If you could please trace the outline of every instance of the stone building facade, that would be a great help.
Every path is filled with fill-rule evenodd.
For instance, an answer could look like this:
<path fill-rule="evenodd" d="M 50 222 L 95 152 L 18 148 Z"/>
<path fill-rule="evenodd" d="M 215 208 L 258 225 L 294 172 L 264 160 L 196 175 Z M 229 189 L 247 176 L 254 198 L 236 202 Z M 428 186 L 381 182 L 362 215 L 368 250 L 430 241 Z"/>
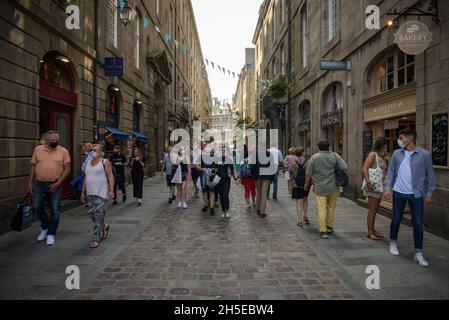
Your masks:
<path fill-rule="evenodd" d="M 255 74 L 255 48 L 245 48 L 245 66 L 242 68 L 233 101 L 234 107 L 235 112 L 238 112 L 239 118 L 244 119 L 251 118 L 252 123 L 257 121 L 256 95 L 257 85 Z"/>
<path fill-rule="evenodd" d="M 434 21 L 431 17 L 421 17 L 420 21 L 426 25 L 433 34 L 433 41 L 423 53 L 416 55 L 408 55 L 402 52 L 393 39 L 401 24 L 418 19 L 412 16 L 404 17 L 386 15 L 396 9 L 400 11 L 413 6 L 426 12 L 434 2 L 429 0 L 415 1 L 390 0 L 386 1 L 362 1 L 342 0 L 308 1 L 292 1 L 291 26 L 293 31 L 292 54 L 293 81 L 295 89 L 291 96 L 291 117 L 289 122 L 294 144 L 307 147 L 310 155 L 317 150 L 317 142 L 322 138 L 330 140 L 333 150 L 339 153 L 347 160 L 350 170 L 350 185 L 343 194 L 352 199 L 362 199 L 361 187 L 363 162 L 377 137 L 387 137 L 389 154 L 398 148 L 396 141 L 400 130 L 408 128 L 416 129 L 418 133 L 418 145 L 433 152 L 437 183 L 433 204 L 426 207 L 425 227 L 433 232 L 449 238 L 449 206 L 447 202 L 449 181 L 447 116 L 449 112 L 449 94 L 447 89 L 449 85 L 449 3 L 439 0 L 439 22 Z M 381 15 L 379 30 L 369 30 L 366 26 L 366 7 L 373 4 L 379 6 Z M 350 61 L 350 70 L 331 71 L 320 69 L 321 60 Z M 391 211 L 391 203 L 383 201 L 382 206 L 387 213 Z M 396 21 L 391 28 L 386 25 L 389 19 Z M 408 13 L 417 13 L 411 8 Z"/>
<path fill-rule="evenodd" d="M 259 11 L 259 18 L 253 38 L 253 44 L 255 45 L 256 67 L 256 90 L 257 112 L 256 116 L 258 124 L 256 128 L 274 129 L 278 129 L 278 143 L 279 149 L 285 152 L 288 140 L 286 103 L 279 104 L 272 101 L 267 94 L 265 81 L 274 79 L 280 75 L 287 75 L 289 70 L 288 59 L 288 47 L 289 43 L 288 24 L 288 0 L 265 0 L 262 4 Z"/>
<path fill-rule="evenodd" d="M 81 143 L 104 139 L 108 151 L 115 144 L 119 144 L 127 156 L 135 146 L 142 149 L 148 160 L 147 175 L 158 171 L 160 158 L 169 141 L 170 129 L 189 126 L 193 120 L 192 116 L 210 113 L 212 102 L 208 80 L 201 61 L 201 47 L 190 0 L 164 1 L 156 0 L 126 1 L 138 14 L 127 26 L 120 19 L 120 6 L 118 0 L 98 1 L 98 52 L 95 51 L 95 1 L 80 0 L 72 2 L 81 9 L 80 29 L 70 30 L 66 28 L 66 2 L 57 0 L 9 0 L 0 2 L 0 144 L 0 205 L 4 208 L 0 216 L 0 229 L 6 229 L 17 202 L 25 192 L 30 167 L 29 163 L 33 149 L 38 143 L 41 134 L 51 129 L 57 129 L 61 138 L 61 144 L 68 148 L 72 158 L 72 177 L 79 175 L 82 160 Z M 123 76 L 106 76 L 105 71 L 106 58 L 123 57 Z M 94 65 L 97 56 L 96 94 L 94 94 Z M 69 180 L 64 189 L 65 196 L 70 196 Z M 167 41 L 165 34 L 170 34 L 172 41 Z"/>

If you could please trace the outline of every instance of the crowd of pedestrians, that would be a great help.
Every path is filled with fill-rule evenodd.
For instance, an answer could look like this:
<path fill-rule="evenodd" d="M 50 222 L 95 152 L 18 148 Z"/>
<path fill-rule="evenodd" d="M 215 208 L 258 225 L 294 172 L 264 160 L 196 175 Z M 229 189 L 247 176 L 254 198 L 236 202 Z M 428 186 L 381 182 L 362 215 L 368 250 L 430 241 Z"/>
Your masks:
<path fill-rule="evenodd" d="M 191 150 L 181 149 L 174 153 L 172 147 L 168 147 L 161 160 L 161 176 L 165 175 L 170 204 L 178 198 L 178 209 L 188 209 L 187 191 L 190 181 L 194 183 L 195 197 L 202 193 L 203 211 L 213 216 L 220 201 L 222 218 L 231 219 L 230 191 L 233 183 L 244 186 L 242 191 L 248 212 L 254 209 L 261 218 L 267 218 L 267 201 L 270 197 L 271 184 L 273 187 L 272 200 L 278 200 L 279 175 L 283 171 L 288 188 L 289 197 L 296 201 L 297 215 L 297 226 L 302 227 L 310 225 L 308 213 L 310 190 L 315 194 L 317 227 L 323 239 L 328 239 L 334 230 L 337 202 L 343 187 L 348 186 L 348 165 L 338 153 L 331 151 L 329 142 L 325 140 L 318 142 L 318 152 L 309 158 L 305 148 L 289 148 L 286 158 L 278 148 L 267 149 L 263 152 L 251 152 L 244 145 L 244 152 L 236 157 L 227 146 L 215 144 L 212 139 L 208 144 L 197 145 Z M 402 130 L 397 141 L 398 148 L 390 158 L 387 154 L 387 139 L 380 137 L 375 141 L 372 151 L 367 157 L 363 166 L 363 194 L 368 200 L 367 237 L 375 242 L 385 238 L 375 227 L 375 220 L 383 200 L 392 201 L 393 213 L 390 230 L 390 253 L 395 256 L 399 255 L 398 236 L 403 214 L 407 204 L 411 209 L 416 262 L 425 267 L 429 265 L 423 256 L 424 206 L 432 203 L 432 196 L 435 189 L 435 180 L 431 153 L 416 146 L 417 133 L 412 130 Z M 80 179 L 82 187 L 80 198 L 85 204 L 94 225 L 90 247 L 97 248 L 102 240 L 107 239 L 111 226 L 105 223 L 106 205 L 109 199 L 117 206 L 117 188 L 122 192 L 122 203 L 127 200 L 125 181 L 125 168 L 130 167 L 133 189 L 133 195 L 138 206 L 142 206 L 144 172 L 146 161 L 139 148 L 135 148 L 129 160 L 122 154 L 119 146 L 114 146 L 112 154 L 107 161 L 101 144 L 84 144 L 83 148 L 85 160 L 82 165 Z M 33 152 L 28 190 L 32 194 L 35 211 L 41 222 L 41 229 L 37 241 L 47 241 L 47 245 L 54 245 L 60 218 L 60 208 L 63 184 L 71 173 L 71 160 L 68 151 L 60 145 L 57 132 L 51 131 L 42 136 L 40 145 Z M 46 209 L 50 208 L 50 217 Z"/>

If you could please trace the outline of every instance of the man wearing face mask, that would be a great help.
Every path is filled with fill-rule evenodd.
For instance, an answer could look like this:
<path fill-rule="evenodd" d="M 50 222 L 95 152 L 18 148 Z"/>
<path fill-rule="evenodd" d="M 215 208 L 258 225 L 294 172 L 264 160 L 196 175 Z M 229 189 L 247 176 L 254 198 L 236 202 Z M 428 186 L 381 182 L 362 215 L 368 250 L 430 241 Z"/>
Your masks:
<path fill-rule="evenodd" d="M 413 223 L 413 231 L 415 250 L 415 260 L 421 266 L 426 267 L 430 266 L 423 256 L 423 237 L 424 231 L 423 224 L 424 204 L 428 205 L 432 203 L 432 195 L 435 190 L 435 178 L 431 154 L 427 151 L 416 146 L 417 133 L 412 130 L 405 130 L 400 133 L 398 142 L 400 149 L 395 151 L 390 161 L 388 171 L 385 196 L 389 201 L 393 197 L 393 215 L 390 230 L 390 254 L 397 256 L 400 254 L 397 246 L 398 234 L 403 215 L 404 209 L 407 203 L 409 204 L 411 211 Z"/>
<path fill-rule="evenodd" d="M 115 172 L 116 180 L 116 184 L 114 187 L 114 194 L 113 205 L 117 205 L 117 186 L 121 190 L 122 194 L 122 201 L 126 203 L 127 197 L 125 183 L 125 173 L 124 169 L 127 164 L 127 160 L 125 156 L 120 153 L 120 146 L 116 145 L 113 149 L 113 155 L 109 158 L 109 162 L 111 163 L 113 168 Z"/>
<path fill-rule="evenodd" d="M 28 186 L 28 192 L 33 194 L 33 205 L 41 221 L 41 231 L 37 240 L 40 242 L 47 240 L 47 245 L 51 246 L 55 244 L 55 237 L 59 223 L 62 188 L 63 183 L 70 174 L 70 166 L 71 160 L 68 151 L 59 145 L 59 137 L 56 131 L 51 131 L 47 133 L 47 145 L 39 145 L 34 150 L 31 162 L 31 168 Z M 45 208 L 45 199 L 49 200 L 51 212 L 50 220 Z M 33 184 L 36 179 L 36 183 L 33 189 Z"/>

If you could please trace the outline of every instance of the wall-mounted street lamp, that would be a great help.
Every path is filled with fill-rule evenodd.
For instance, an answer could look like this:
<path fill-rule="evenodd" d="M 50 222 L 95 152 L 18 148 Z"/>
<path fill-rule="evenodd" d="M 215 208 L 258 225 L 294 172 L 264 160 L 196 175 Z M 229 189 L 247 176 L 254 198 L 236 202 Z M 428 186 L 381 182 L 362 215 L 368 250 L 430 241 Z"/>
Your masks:
<path fill-rule="evenodd" d="M 124 6 L 120 9 L 120 18 L 122 22 L 123 22 L 125 26 L 129 24 L 131 22 L 130 18 L 131 16 L 132 10 L 127 1 L 125 0 Z"/>

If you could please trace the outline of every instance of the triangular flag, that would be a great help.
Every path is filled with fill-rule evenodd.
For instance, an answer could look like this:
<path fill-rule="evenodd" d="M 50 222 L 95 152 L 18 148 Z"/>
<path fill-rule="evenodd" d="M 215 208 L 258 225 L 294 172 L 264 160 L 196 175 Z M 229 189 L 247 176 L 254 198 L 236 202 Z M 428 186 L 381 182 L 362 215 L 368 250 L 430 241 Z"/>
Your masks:
<path fill-rule="evenodd" d="M 160 29 L 158 28 L 160 27 L 155 26 L 154 28 L 156 32 L 161 33 Z"/>
<path fill-rule="evenodd" d="M 124 10 L 123 9 L 125 5 L 125 0 L 121 0 L 119 1 L 120 3 L 120 10 Z"/>
<path fill-rule="evenodd" d="M 215 66 L 213 62 L 211 62 L 212 68 L 215 69 Z"/>
<path fill-rule="evenodd" d="M 136 10 L 132 8 L 131 10 L 130 19 L 129 17 L 130 21 L 134 21 L 135 17 L 137 16 L 137 12 Z"/>
<path fill-rule="evenodd" d="M 171 36 L 168 34 L 164 33 L 163 38 L 165 43 L 169 43 L 171 40 Z"/>
<path fill-rule="evenodd" d="M 234 80 L 235 78 L 235 72 L 232 72 L 233 76 Z"/>
<path fill-rule="evenodd" d="M 177 49 L 179 46 L 179 42 L 176 40 L 174 40 L 176 47 Z"/>
<path fill-rule="evenodd" d="M 209 66 L 209 62 L 206 58 L 205 61 L 207 65 L 208 66 Z"/>
<path fill-rule="evenodd" d="M 144 29 L 145 29 L 149 26 L 150 22 L 148 18 L 145 17 L 144 20 Z"/>

